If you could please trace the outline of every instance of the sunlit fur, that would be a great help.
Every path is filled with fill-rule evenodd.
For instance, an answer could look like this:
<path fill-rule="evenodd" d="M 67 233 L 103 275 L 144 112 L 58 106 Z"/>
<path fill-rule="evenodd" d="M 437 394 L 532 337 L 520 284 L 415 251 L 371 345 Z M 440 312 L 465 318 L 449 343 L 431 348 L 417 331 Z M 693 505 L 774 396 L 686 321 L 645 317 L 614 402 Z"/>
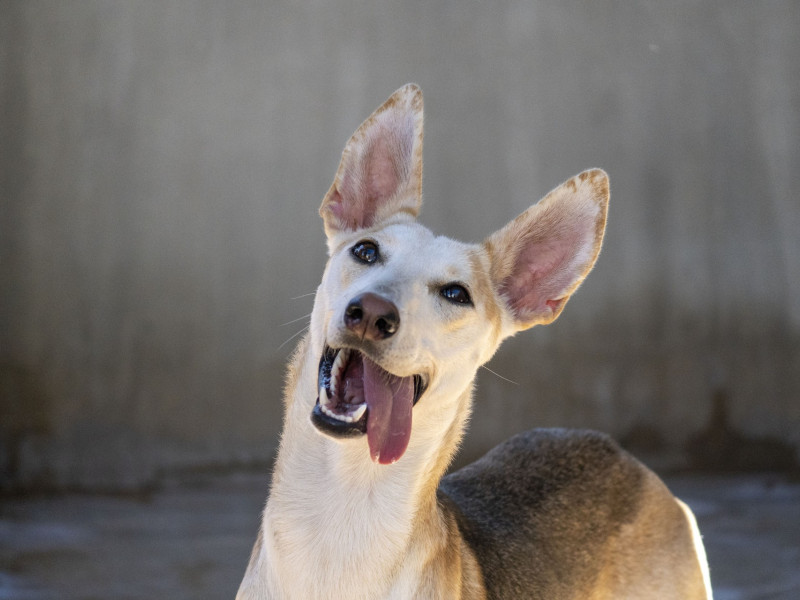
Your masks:
<path fill-rule="evenodd" d="M 284 427 L 270 493 L 258 538 L 237 599 L 478 599 L 493 597 L 474 548 L 467 543 L 458 517 L 437 495 L 438 485 L 459 444 L 470 414 L 473 382 L 477 369 L 490 359 L 504 338 L 530 326 L 554 320 L 595 262 L 602 241 L 608 197 L 608 179 L 601 170 L 588 171 L 566 182 L 482 244 L 467 244 L 437 236 L 415 221 L 421 202 L 422 95 L 415 85 L 400 89 L 361 126 L 345 148 L 337 176 L 320 209 L 324 221 L 330 257 L 316 295 L 309 332 L 297 348 L 287 374 Z M 372 462 L 365 437 L 342 439 L 321 434 L 309 419 L 317 397 L 317 367 L 325 346 L 338 347 L 350 342 L 342 318 L 349 300 L 365 292 L 379 294 L 399 307 L 400 325 L 395 336 L 359 348 L 383 368 L 397 376 L 422 375 L 428 387 L 413 411 L 413 425 L 407 450 L 395 464 L 383 465 Z M 608 565 L 595 575 L 596 588 L 581 598 L 706 598 L 702 589 L 694 595 L 671 595 L 669 582 L 676 572 L 693 578 L 697 560 L 686 516 L 655 476 L 645 475 L 626 529 L 608 543 Z M 354 259 L 349 249 L 365 238 L 378 245 L 382 261 L 368 266 Z M 441 295 L 441 287 L 455 281 L 469 289 L 473 305 L 455 305 Z M 654 553 L 650 546 L 664 526 L 675 528 L 674 545 Z M 557 598 L 543 585 L 516 597 Z M 640 564 L 639 556 L 660 556 L 659 565 Z M 560 520 L 574 518 L 568 513 L 552 515 L 555 532 Z M 660 581 L 647 587 L 652 568 Z M 621 457 L 637 473 L 645 469 Z M 557 567 L 569 573 L 569 563 Z M 670 560 L 679 565 L 670 572 Z"/>

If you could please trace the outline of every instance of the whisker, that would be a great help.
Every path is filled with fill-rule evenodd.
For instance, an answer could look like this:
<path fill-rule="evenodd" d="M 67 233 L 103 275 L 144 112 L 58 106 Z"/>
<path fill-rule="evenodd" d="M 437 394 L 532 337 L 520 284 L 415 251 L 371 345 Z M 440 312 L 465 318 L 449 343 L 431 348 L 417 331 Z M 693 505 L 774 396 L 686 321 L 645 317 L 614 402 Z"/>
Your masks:
<path fill-rule="evenodd" d="M 304 327 L 296 333 L 283 342 L 277 349 L 278 350 L 282 349 L 282 348 L 292 340 L 300 335 L 310 328 L 310 323 Z"/>
<path fill-rule="evenodd" d="M 311 312 L 307 314 L 279 325 L 279 327 L 282 327 L 302 320 L 307 318 L 311 316 Z"/>
<path fill-rule="evenodd" d="M 311 296 L 313 296 L 316 294 L 316 290 L 312 292 L 308 293 L 297 296 L 290 298 L 290 300 L 296 300 Z"/>
<path fill-rule="evenodd" d="M 514 385 L 520 385 L 519 383 L 505 377 L 501 375 L 484 365 L 482 365 L 482 368 L 488 371 L 499 378 Z"/>

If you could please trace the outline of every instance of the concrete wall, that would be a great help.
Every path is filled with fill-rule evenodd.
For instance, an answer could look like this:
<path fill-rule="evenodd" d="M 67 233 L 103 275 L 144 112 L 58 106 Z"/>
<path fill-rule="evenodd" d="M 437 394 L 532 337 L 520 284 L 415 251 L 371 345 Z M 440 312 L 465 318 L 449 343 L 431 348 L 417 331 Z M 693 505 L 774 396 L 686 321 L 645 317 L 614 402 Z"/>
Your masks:
<path fill-rule="evenodd" d="M 477 452 L 516 431 L 538 425 L 586 425 L 624 436 L 634 430 L 659 438 L 662 450 L 676 449 L 708 421 L 714 389 L 727 392 L 729 425 L 744 434 L 800 443 L 800 49 L 800 5 L 793 0 L 720 2 L 603 0 L 379 3 L 353 0 L 330 2 L 51 2 L 3 0 L 0 4 L 0 250 L 0 486 L 140 487 L 166 468 L 266 462 L 275 448 L 281 420 L 281 369 L 306 316 L 326 256 L 316 209 L 334 174 L 343 143 L 364 117 L 403 82 L 417 81 L 426 92 L 426 224 L 445 234 L 478 241 L 566 178 L 587 167 L 602 166 L 612 175 L 612 202 L 607 240 L 598 266 L 559 322 L 512 339 L 489 366 L 516 385 L 482 370 L 467 454 Z"/>

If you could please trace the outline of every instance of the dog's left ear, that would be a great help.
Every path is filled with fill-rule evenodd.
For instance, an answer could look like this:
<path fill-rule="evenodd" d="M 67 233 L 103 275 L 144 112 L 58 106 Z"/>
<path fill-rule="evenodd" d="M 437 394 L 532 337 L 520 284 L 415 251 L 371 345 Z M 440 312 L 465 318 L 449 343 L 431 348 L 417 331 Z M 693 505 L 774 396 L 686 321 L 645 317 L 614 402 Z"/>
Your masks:
<path fill-rule="evenodd" d="M 597 169 L 584 172 L 564 183 L 485 241 L 484 245 L 490 257 L 493 283 L 506 304 L 511 316 L 514 330 L 522 330 L 538 324 L 548 324 L 558 317 L 572 293 L 576 290 L 593 266 L 600 250 L 605 228 L 609 191 L 608 177 L 604 171 Z"/>
<path fill-rule="evenodd" d="M 413 218 L 418 215 L 421 205 L 423 121 L 423 102 L 421 89 L 413 84 L 407 84 L 396 92 L 361 125 L 346 144 L 334 182 L 323 200 L 320 211 L 328 238 L 342 231 L 352 231 L 373 226 L 397 215 L 406 214 Z"/>

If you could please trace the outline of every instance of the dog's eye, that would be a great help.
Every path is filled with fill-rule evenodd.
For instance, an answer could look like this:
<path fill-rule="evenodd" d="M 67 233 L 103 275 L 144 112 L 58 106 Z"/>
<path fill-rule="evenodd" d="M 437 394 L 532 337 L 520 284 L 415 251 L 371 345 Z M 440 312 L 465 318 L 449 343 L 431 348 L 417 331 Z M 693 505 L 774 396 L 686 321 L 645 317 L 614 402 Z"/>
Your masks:
<path fill-rule="evenodd" d="M 440 293 L 445 299 L 455 304 L 472 305 L 472 300 L 466 288 L 460 284 L 454 283 L 450 283 L 441 288 Z"/>
<path fill-rule="evenodd" d="M 375 263 L 379 258 L 379 253 L 377 245 L 373 242 L 365 240 L 359 242 L 352 247 L 351 252 L 355 258 L 362 262 L 369 264 Z"/>

